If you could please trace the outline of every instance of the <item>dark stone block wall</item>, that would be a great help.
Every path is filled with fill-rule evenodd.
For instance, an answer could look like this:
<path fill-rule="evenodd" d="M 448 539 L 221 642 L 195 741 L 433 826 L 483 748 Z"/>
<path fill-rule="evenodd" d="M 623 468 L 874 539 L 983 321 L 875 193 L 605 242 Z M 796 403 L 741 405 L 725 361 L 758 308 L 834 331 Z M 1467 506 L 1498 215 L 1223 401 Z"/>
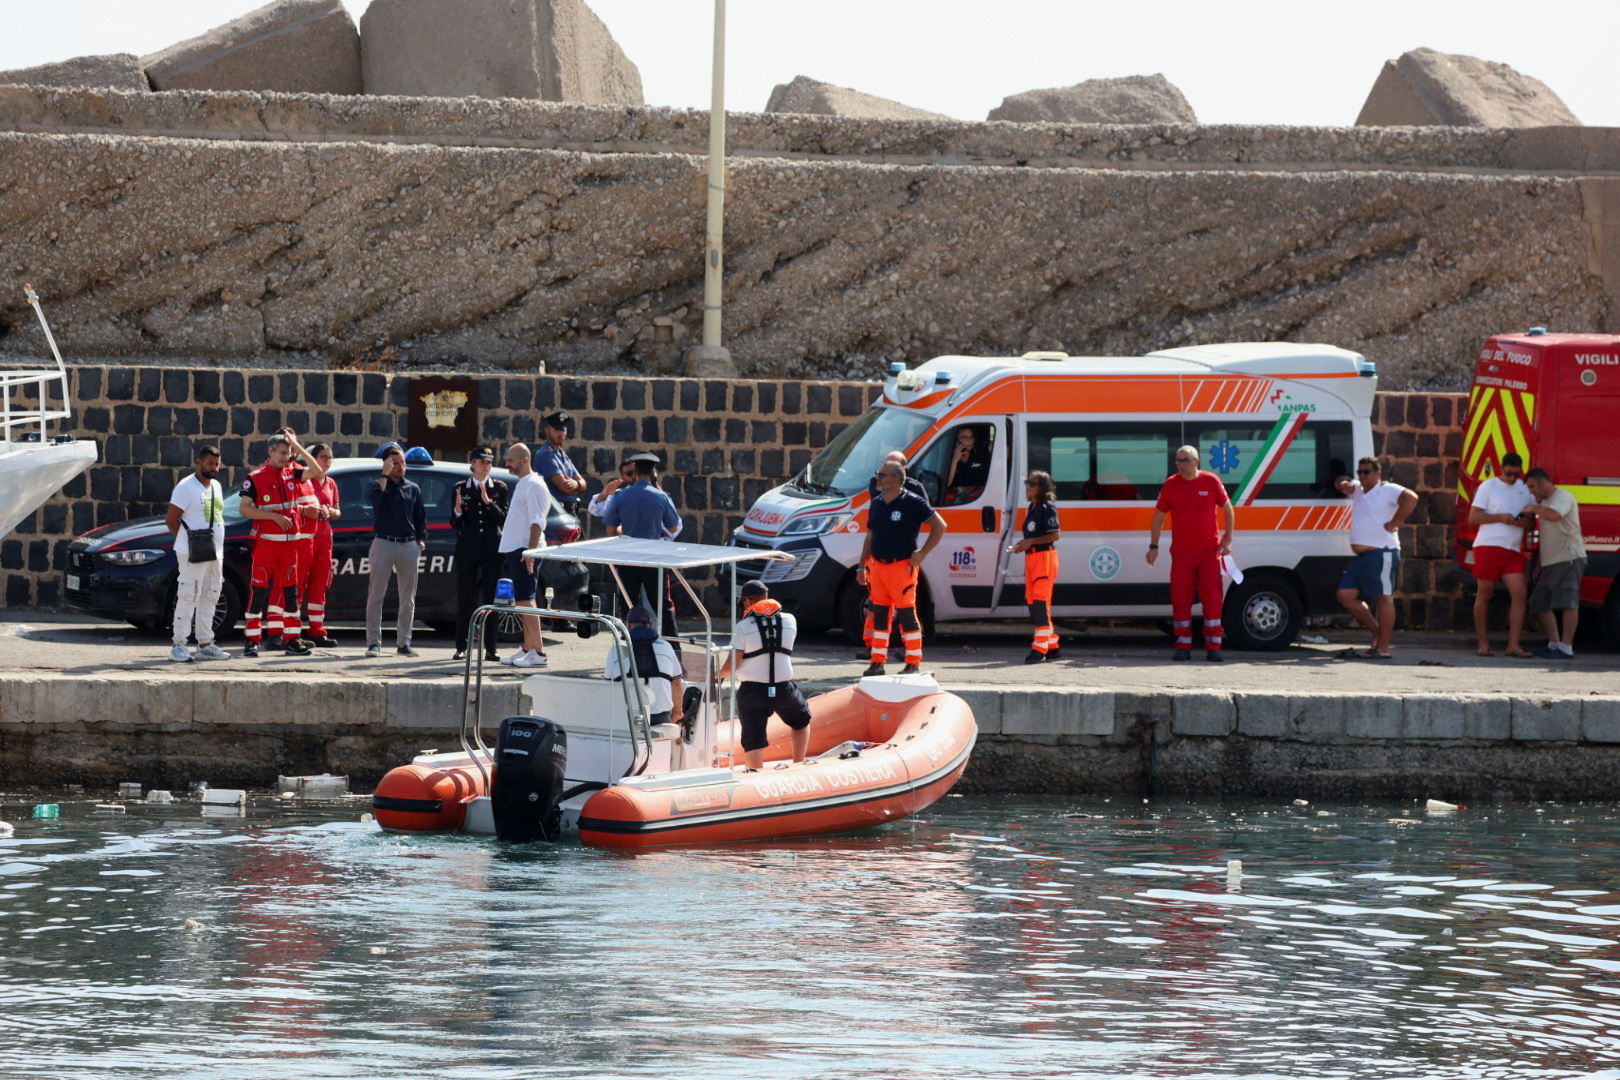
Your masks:
<path fill-rule="evenodd" d="M 0 541 L 5 607 L 58 607 L 68 541 L 93 527 L 165 511 L 172 486 L 189 470 L 196 441 L 213 441 L 222 448 L 228 487 L 263 459 L 265 435 L 286 423 L 310 441 L 330 442 L 338 456 L 370 456 L 385 440 L 413 441 L 407 425 L 410 377 L 351 371 L 246 372 L 208 368 L 86 367 L 72 370 L 75 434 L 100 441 L 101 459 Z M 570 454 L 597 491 L 628 450 L 658 450 L 666 459 L 666 488 L 684 517 L 683 539 L 723 544 L 756 497 L 793 473 L 880 395 L 876 383 L 541 376 L 476 376 L 480 437 L 493 444 L 538 440 L 541 416 L 561 407 L 575 416 Z M 1390 459 L 1390 478 L 1419 492 L 1422 499 L 1404 538 L 1403 591 L 1397 603 L 1403 627 L 1450 629 L 1469 617 L 1457 587 L 1448 580 L 1464 396 L 1459 394 L 1380 393 L 1373 416 L 1376 448 Z"/>

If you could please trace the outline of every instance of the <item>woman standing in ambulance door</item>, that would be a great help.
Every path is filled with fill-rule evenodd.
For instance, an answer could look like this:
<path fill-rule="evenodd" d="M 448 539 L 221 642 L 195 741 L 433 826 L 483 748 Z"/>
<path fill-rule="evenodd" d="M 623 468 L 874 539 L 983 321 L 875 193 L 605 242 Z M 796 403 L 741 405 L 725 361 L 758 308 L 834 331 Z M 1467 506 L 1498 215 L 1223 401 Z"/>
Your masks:
<path fill-rule="evenodd" d="M 1031 472 L 1024 484 L 1029 503 L 1023 528 L 1023 538 L 1014 544 L 1012 550 L 1025 556 L 1025 597 L 1035 628 L 1031 652 L 1025 658 L 1026 665 L 1060 659 L 1060 641 L 1052 623 L 1051 608 L 1059 561 L 1055 545 L 1060 536 L 1058 509 L 1054 501 L 1055 485 L 1049 473 L 1037 470 Z"/>

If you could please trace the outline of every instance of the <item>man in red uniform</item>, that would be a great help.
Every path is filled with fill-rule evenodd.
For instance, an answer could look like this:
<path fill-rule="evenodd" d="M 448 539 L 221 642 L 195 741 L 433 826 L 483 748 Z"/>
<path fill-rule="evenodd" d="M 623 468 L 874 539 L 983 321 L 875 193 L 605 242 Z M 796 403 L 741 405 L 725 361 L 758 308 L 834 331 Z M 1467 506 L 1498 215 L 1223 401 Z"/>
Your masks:
<path fill-rule="evenodd" d="M 1192 605 L 1196 597 L 1202 609 L 1207 660 L 1221 662 L 1222 558 L 1231 552 L 1235 523 L 1235 514 L 1221 480 L 1212 473 L 1198 469 L 1200 458 L 1198 448 L 1184 445 L 1176 451 L 1177 472 L 1166 479 L 1158 499 L 1152 520 L 1147 562 L 1155 564 L 1165 515 L 1170 513 L 1172 530 L 1171 598 L 1175 635 L 1174 661 L 1190 660 L 1192 645 Z"/>
<path fill-rule="evenodd" d="M 298 600 L 299 568 L 299 543 L 303 534 L 299 519 L 313 519 L 318 513 L 311 481 L 324 480 L 325 472 L 286 428 L 270 437 L 265 465 L 249 474 L 242 486 L 241 513 L 255 521 L 251 584 L 245 622 L 245 657 L 257 656 L 265 621 L 269 631 L 268 648 L 281 648 L 293 655 L 307 655 L 311 646 L 299 640 Z M 294 454 L 302 459 L 312 480 L 304 480 L 305 469 L 292 465 Z M 281 606 L 269 603 L 272 590 L 280 594 Z"/>
<path fill-rule="evenodd" d="M 325 599 L 332 580 L 333 527 L 329 522 L 340 517 L 339 493 L 336 484 L 328 475 L 318 480 L 304 482 L 312 484 L 317 506 L 312 546 L 307 560 L 303 558 L 303 542 L 300 540 L 300 568 L 302 579 L 299 584 L 300 595 L 308 618 L 309 631 L 303 638 L 316 647 L 332 647 L 336 644 L 325 629 Z M 323 472 L 329 469 L 334 456 L 328 444 L 318 443 L 308 448 Z M 307 519 L 301 518 L 301 525 L 308 524 Z"/>

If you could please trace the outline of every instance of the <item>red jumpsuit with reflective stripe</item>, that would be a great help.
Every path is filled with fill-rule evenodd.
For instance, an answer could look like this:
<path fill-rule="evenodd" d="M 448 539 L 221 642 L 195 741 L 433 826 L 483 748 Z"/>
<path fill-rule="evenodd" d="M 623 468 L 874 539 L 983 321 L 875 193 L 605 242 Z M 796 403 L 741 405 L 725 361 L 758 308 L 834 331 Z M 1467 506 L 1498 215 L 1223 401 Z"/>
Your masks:
<path fill-rule="evenodd" d="M 299 580 L 298 545 L 300 535 L 297 519 L 298 483 L 293 466 L 277 468 L 267 464 L 249 474 L 242 486 L 243 499 L 250 499 L 261 510 L 282 514 L 295 520 L 290 531 L 274 520 L 254 521 L 251 591 L 245 622 L 245 638 L 256 644 L 265 630 L 273 637 L 284 636 L 284 602 L 287 592 L 295 595 Z M 265 591 L 269 593 L 268 618 L 255 601 L 262 599 Z M 298 637 L 295 599 L 293 605 L 293 637 Z"/>

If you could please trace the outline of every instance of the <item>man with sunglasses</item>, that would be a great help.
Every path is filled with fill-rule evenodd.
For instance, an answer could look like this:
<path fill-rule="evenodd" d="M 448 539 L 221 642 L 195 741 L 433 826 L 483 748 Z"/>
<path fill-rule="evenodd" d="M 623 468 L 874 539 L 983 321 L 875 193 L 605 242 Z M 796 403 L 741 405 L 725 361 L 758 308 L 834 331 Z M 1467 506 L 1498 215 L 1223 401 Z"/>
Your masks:
<path fill-rule="evenodd" d="M 620 463 L 617 477 L 605 484 L 602 491 L 592 496 L 587 505 L 589 515 L 598 519 L 605 519 L 608 507 L 616 493 L 635 484 L 637 480 L 636 459 L 642 455 L 632 455 Z M 664 533 L 664 539 L 673 540 L 680 532 L 683 524 L 678 518 L 675 525 Z M 656 475 L 653 482 L 655 486 L 659 486 Z"/>
<path fill-rule="evenodd" d="M 1472 551 L 1477 590 L 1473 609 L 1478 656 L 1492 656 L 1488 630 L 1490 601 L 1499 580 L 1508 588 L 1510 603 L 1506 656 L 1517 658 L 1534 658 L 1534 654 L 1523 648 L 1520 640 L 1527 606 L 1526 560 L 1522 550 L 1525 528 L 1521 515 L 1534 498 L 1523 480 L 1523 461 L 1521 455 L 1511 452 L 1502 456 L 1498 475 L 1481 483 L 1473 496 L 1468 523 L 1478 529 Z"/>
<path fill-rule="evenodd" d="M 1361 659 L 1388 659 L 1395 616 L 1393 593 L 1400 556 L 1398 529 L 1417 506 L 1417 494 L 1399 485 L 1381 479 L 1381 464 L 1370 455 L 1358 461 L 1357 482 L 1346 476 L 1337 478 L 1336 488 L 1351 499 L 1350 540 L 1353 556 L 1339 583 L 1336 598 L 1358 623 L 1374 635 L 1369 649 L 1348 654 Z M 1376 616 L 1369 604 L 1377 602 Z"/>
<path fill-rule="evenodd" d="M 1166 514 L 1170 515 L 1172 536 L 1170 589 L 1175 638 L 1174 661 L 1190 661 L 1192 646 L 1192 606 L 1195 598 L 1201 605 L 1207 661 L 1222 662 L 1222 580 L 1221 559 L 1231 553 L 1236 517 L 1222 481 L 1213 473 L 1199 469 L 1199 448 L 1189 445 L 1178 448 L 1175 455 L 1176 472 L 1169 476 L 1162 487 L 1151 522 L 1147 561 L 1152 566 L 1157 560 L 1161 532 Z"/>

